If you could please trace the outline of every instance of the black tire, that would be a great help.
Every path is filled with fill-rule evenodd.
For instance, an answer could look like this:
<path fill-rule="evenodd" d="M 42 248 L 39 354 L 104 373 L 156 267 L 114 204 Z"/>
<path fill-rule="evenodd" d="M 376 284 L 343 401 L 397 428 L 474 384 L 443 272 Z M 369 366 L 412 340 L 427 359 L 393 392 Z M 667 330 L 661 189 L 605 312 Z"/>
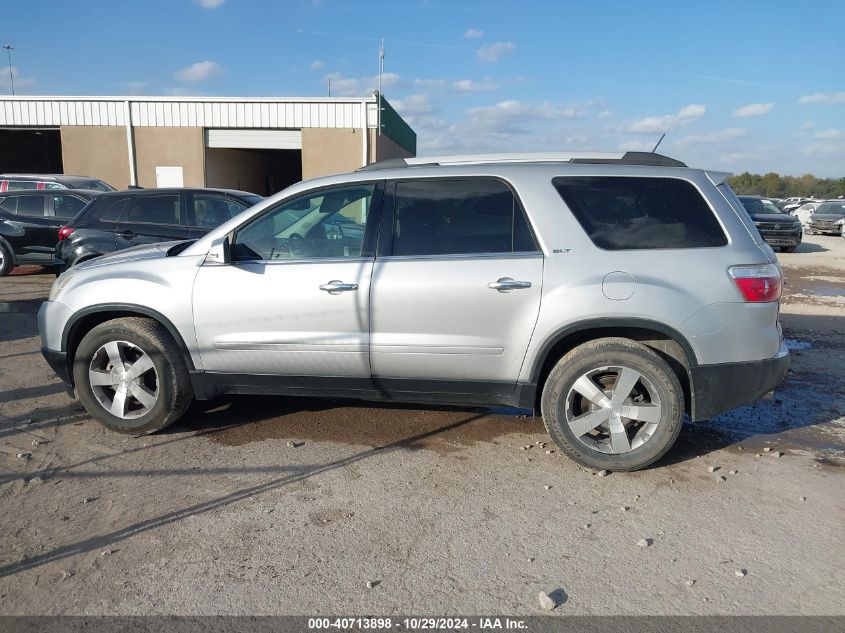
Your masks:
<path fill-rule="evenodd" d="M 151 319 L 136 317 L 127 317 L 107 321 L 95 327 L 84 336 L 75 353 L 73 365 L 73 374 L 78 396 L 88 413 L 112 430 L 137 436 L 156 432 L 177 421 L 185 413 L 193 398 L 193 393 L 186 363 L 173 339 L 164 327 Z M 157 378 L 158 398 L 148 412 L 138 417 L 128 419 L 119 417 L 106 410 L 94 394 L 89 377 L 89 367 L 97 351 L 105 344 L 113 341 L 125 341 L 144 351 L 152 361 Z"/>
<path fill-rule="evenodd" d="M 13 255 L 9 249 L 2 243 L 0 243 L 0 277 L 8 275 L 14 267 Z"/>
<path fill-rule="evenodd" d="M 798 246 L 789 246 L 787 247 L 781 247 L 781 251 L 785 253 L 794 253 L 797 247 Z"/>
<path fill-rule="evenodd" d="M 674 444 L 682 428 L 684 408 L 683 389 L 674 371 L 656 352 L 641 344 L 626 338 L 604 338 L 592 341 L 575 348 L 558 361 L 546 380 L 541 397 L 541 410 L 544 423 L 551 438 L 563 452 L 579 463 L 594 469 L 614 471 L 633 471 L 646 467 L 661 458 Z M 566 420 L 567 396 L 577 380 L 595 368 L 621 366 L 635 370 L 648 380 L 656 391 L 661 407 L 659 421 L 651 437 L 641 445 L 625 453 L 605 453 L 590 447 L 575 436 Z"/>

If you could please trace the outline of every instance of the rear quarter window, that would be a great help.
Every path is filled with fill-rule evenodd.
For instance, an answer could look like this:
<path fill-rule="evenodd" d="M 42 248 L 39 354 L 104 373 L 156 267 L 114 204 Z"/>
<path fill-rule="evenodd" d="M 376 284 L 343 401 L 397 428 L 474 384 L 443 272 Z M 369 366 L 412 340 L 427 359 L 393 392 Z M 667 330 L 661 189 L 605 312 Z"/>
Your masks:
<path fill-rule="evenodd" d="M 718 247 L 727 245 L 727 239 L 713 211 L 699 192 L 690 182 L 676 178 L 659 178 L 600 176 L 570 176 L 553 178 L 554 186 L 579 223 L 597 247 L 607 250 L 662 249 Z"/>

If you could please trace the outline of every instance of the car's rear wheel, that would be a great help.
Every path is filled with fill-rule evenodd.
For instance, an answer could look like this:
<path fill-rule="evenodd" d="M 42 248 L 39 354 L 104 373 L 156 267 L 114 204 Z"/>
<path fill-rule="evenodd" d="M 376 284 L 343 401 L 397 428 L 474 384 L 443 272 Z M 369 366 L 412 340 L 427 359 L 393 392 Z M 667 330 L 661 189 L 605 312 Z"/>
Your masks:
<path fill-rule="evenodd" d="M 633 471 L 647 466 L 662 457 L 676 441 L 682 427 L 684 398 L 681 384 L 672 369 L 656 352 L 632 340 L 621 338 L 605 338 L 586 343 L 570 351 L 553 368 L 543 388 L 541 407 L 544 423 L 552 439 L 569 456 L 585 466 L 614 471 Z"/>
<path fill-rule="evenodd" d="M 0 277 L 8 275 L 14 266 L 13 255 L 4 244 L 0 243 Z"/>
<path fill-rule="evenodd" d="M 192 391 L 187 367 L 174 341 L 165 328 L 156 322 L 145 318 L 128 317 L 108 321 L 93 328 L 82 340 L 74 357 L 73 372 L 79 398 L 89 413 L 108 427 L 116 431 L 137 435 L 152 433 L 162 429 L 179 419 L 192 401 Z"/>

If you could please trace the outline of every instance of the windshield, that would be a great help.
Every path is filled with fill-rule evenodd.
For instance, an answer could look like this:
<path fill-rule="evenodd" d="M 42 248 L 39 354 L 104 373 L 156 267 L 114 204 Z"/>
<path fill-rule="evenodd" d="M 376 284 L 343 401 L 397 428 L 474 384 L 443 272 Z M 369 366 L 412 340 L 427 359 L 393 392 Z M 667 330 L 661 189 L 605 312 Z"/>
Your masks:
<path fill-rule="evenodd" d="M 823 203 L 816 208 L 816 213 L 820 214 L 824 214 L 845 215 L 845 200 L 840 201 L 829 201 Z"/>
<path fill-rule="evenodd" d="M 768 200 L 749 197 L 740 197 L 740 200 L 745 208 L 750 213 L 769 213 L 784 214 L 785 212 L 781 210 Z"/>

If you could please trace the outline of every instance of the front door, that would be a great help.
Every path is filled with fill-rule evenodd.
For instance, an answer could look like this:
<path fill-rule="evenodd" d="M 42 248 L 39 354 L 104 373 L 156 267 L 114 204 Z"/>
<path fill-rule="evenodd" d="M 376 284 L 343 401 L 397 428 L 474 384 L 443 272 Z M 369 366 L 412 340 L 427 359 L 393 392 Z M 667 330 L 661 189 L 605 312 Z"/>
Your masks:
<path fill-rule="evenodd" d="M 411 180 L 397 182 L 385 196 L 385 212 L 380 235 L 391 236 L 392 245 L 382 239 L 373 273 L 371 363 L 376 386 L 388 392 L 438 391 L 499 396 L 512 395 L 539 312 L 543 266 L 543 259 L 516 196 L 504 182 L 492 178 Z"/>
<path fill-rule="evenodd" d="M 370 368 L 368 352 L 370 327 L 369 298 L 380 187 L 372 182 L 321 189 L 277 204 L 236 230 L 231 238 L 230 261 L 225 264 L 208 263 L 200 267 L 193 289 L 194 322 L 204 370 L 209 374 L 229 374 L 225 382 L 237 385 L 238 375 L 248 384 L 255 376 L 272 377 L 271 383 L 281 386 L 295 384 L 298 376 L 334 378 L 348 385 L 369 386 Z"/>
<path fill-rule="evenodd" d="M 58 230 L 61 226 L 61 221 L 51 216 L 47 203 L 47 194 L 36 190 L 18 192 L 9 196 L 3 201 L 4 207 L 10 210 L 16 206 L 14 220 L 10 215 L 8 223 L 16 227 L 11 240 L 21 263 L 49 263 L 52 259 L 54 247 L 58 240 Z"/>

